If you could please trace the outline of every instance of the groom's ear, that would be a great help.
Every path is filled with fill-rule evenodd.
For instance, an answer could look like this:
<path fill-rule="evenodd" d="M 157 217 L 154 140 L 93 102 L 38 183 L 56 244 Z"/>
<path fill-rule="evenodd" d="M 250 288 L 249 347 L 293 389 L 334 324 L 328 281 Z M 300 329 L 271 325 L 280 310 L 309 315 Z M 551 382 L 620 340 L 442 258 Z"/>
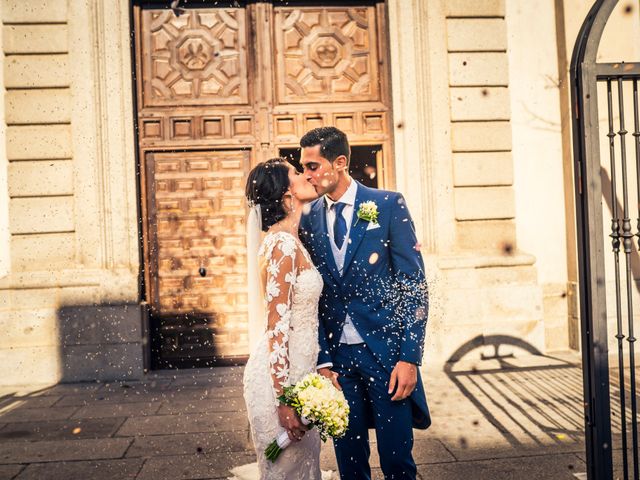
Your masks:
<path fill-rule="evenodd" d="M 346 169 L 348 168 L 348 164 L 347 159 L 345 155 L 339 155 L 333 162 L 334 166 L 334 169 L 341 171 Z"/>

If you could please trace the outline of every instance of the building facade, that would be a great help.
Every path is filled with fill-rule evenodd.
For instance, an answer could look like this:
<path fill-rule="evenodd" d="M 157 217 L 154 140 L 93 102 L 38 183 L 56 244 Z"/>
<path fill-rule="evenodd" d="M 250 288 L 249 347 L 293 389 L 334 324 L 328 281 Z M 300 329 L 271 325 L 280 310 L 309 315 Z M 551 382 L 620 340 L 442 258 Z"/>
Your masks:
<path fill-rule="evenodd" d="M 254 163 L 279 155 L 295 158 L 298 139 L 308 129 L 330 123 L 347 132 L 352 143 L 352 175 L 367 184 L 403 192 L 415 221 L 430 284 L 431 306 L 425 362 L 440 364 L 497 338 L 505 345 L 497 355 L 519 348 L 546 353 L 579 348 L 573 188 L 567 70 L 574 39 L 591 2 L 584 0 L 398 0 L 349 2 L 339 6 L 329 2 L 181 2 L 173 11 L 167 2 L 88 0 L 1 0 L 3 62 L 0 143 L 0 235 L 0 362 L 6 367 L 1 384 L 142 378 L 146 369 L 239 362 L 248 354 L 250 337 L 262 328 L 247 319 L 244 179 Z M 622 29 L 633 15 L 621 7 L 610 21 Z"/>

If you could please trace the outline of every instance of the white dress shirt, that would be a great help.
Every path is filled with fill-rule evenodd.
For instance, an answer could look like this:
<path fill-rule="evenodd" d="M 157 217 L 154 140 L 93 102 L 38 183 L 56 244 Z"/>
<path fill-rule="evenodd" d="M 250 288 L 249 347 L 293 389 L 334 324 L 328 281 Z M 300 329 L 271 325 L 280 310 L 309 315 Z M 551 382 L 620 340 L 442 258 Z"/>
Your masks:
<path fill-rule="evenodd" d="M 325 195 L 326 213 L 327 227 L 332 253 L 340 276 L 343 276 L 345 259 L 348 246 L 351 242 L 349 237 L 353 216 L 357 190 L 357 183 L 352 179 L 348 189 L 336 202 Z M 347 228 L 346 238 L 340 250 L 336 245 L 334 239 L 335 210 L 331 208 L 336 203 L 344 203 L 345 205 L 342 211 L 342 215 L 346 222 Z M 340 339 L 340 343 L 347 344 L 357 344 L 364 343 L 364 341 L 356 329 L 349 315 L 347 314 Z M 329 367 L 333 364 L 326 364 L 318 365 L 317 368 Z"/>

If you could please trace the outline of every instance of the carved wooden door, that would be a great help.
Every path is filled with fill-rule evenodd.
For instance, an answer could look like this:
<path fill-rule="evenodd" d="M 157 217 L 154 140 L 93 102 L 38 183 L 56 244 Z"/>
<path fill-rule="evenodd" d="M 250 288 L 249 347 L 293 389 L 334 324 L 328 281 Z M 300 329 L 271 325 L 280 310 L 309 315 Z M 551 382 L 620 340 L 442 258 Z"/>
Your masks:
<path fill-rule="evenodd" d="M 290 2 L 257 2 L 233 8 L 215 6 L 219 2 L 202 3 L 176 11 L 140 0 L 134 4 L 138 139 L 140 164 L 145 291 L 151 314 L 152 365 L 159 367 L 216 364 L 244 359 L 248 353 L 244 181 L 252 164 L 295 149 L 303 132 L 320 125 L 335 125 L 347 133 L 354 148 L 354 168 L 378 186 L 392 185 L 389 130 L 390 114 L 384 35 L 386 29 L 383 3 L 344 7 L 315 6 Z"/>

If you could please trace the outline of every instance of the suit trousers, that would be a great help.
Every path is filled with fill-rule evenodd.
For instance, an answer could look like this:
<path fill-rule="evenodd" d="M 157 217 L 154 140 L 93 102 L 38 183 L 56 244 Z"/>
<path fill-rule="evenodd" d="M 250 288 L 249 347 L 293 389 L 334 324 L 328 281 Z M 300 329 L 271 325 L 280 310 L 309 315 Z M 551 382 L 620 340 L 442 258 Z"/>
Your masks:
<path fill-rule="evenodd" d="M 333 368 L 339 375 L 338 379 L 350 407 L 349 426 L 345 436 L 333 440 L 341 479 L 346 480 L 371 480 L 369 436 L 368 429 L 372 421 L 376 431 L 377 447 L 385 480 L 416 479 L 416 466 L 412 456 L 413 439 L 411 399 L 392 401 L 388 389 L 390 374 L 382 367 L 365 343 L 355 345 L 339 344 L 333 359 L 334 364 Z"/>

